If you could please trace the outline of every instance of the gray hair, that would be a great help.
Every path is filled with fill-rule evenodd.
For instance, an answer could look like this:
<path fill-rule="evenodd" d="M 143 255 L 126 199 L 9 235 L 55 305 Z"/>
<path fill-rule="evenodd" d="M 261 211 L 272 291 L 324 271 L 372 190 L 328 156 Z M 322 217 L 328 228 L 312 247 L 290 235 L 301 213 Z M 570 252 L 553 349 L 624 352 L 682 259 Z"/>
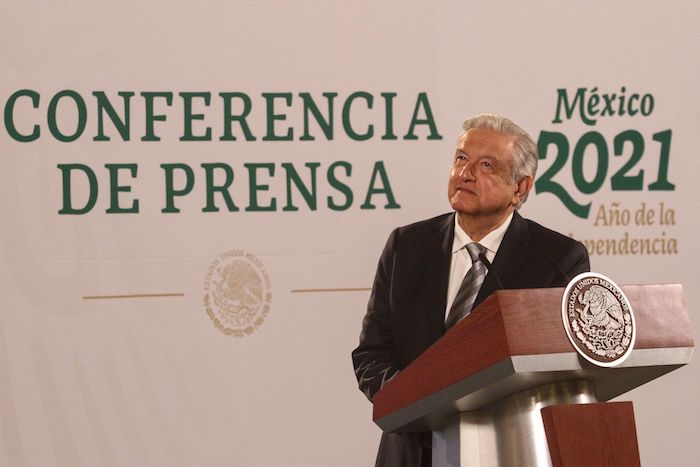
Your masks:
<path fill-rule="evenodd" d="M 464 133 L 471 129 L 477 128 L 490 130 L 513 137 L 513 160 L 511 178 L 510 182 L 518 182 L 527 176 L 531 177 L 534 181 L 538 163 L 538 149 L 535 142 L 526 131 L 504 116 L 491 114 L 482 114 L 467 119 L 462 126 Z M 516 208 L 526 201 L 527 193 L 519 204 Z"/>

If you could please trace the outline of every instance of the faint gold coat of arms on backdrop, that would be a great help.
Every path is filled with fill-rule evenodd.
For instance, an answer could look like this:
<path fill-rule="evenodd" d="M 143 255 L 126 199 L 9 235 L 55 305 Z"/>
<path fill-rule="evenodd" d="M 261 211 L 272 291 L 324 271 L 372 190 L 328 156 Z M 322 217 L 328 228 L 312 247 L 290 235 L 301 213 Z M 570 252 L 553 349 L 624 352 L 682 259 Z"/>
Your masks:
<path fill-rule="evenodd" d="M 207 271 L 204 288 L 204 304 L 207 313 L 217 328 L 226 334 L 241 337 L 252 334 L 262 325 L 270 310 L 271 296 L 271 290 L 270 279 L 261 262 L 256 256 L 241 250 L 231 250 L 222 254 L 213 261 Z"/>

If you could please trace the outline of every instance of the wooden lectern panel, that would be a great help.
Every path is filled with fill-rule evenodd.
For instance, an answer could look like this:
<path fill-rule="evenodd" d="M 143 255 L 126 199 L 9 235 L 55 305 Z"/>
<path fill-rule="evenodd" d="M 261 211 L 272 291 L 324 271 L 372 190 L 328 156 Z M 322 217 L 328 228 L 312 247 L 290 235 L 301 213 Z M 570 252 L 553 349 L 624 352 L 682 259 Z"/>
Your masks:
<path fill-rule="evenodd" d="M 561 301 L 564 289 L 556 288 L 548 289 L 530 289 L 527 293 L 497 294 L 486 300 L 477 310 L 481 313 L 492 313 L 502 310 L 510 355 L 527 355 L 571 352 L 573 349 L 564 331 L 561 313 Z M 645 349 L 675 347 L 693 347 L 694 344 L 681 285 L 676 284 L 663 284 L 659 285 L 627 285 L 622 288 L 632 306 L 637 323 L 636 349 Z"/>
<path fill-rule="evenodd" d="M 556 405 L 545 407 L 541 411 L 553 467 L 640 467 L 640 462 L 632 402 Z"/>

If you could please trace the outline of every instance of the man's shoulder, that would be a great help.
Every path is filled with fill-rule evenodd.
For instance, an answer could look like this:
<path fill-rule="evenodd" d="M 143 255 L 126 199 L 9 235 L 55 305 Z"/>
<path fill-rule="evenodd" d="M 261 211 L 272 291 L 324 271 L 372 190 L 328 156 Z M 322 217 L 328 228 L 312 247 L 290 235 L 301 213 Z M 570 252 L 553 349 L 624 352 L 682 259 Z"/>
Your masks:
<path fill-rule="evenodd" d="M 399 227 L 399 229 L 404 230 L 420 230 L 431 229 L 437 226 L 442 226 L 450 223 L 454 223 L 454 212 L 449 212 L 451 213 L 446 213 L 433 217 L 415 222 Z"/>
<path fill-rule="evenodd" d="M 415 251 L 417 246 L 427 247 L 430 245 L 442 245 L 454 233 L 454 213 L 448 213 L 398 227 L 393 230 L 387 242 L 387 248 L 397 251 L 405 249 Z M 419 248 L 423 250 L 426 248 Z"/>
<path fill-rule="evenodd" d="M 399 227 L 396 230 L 399 235 L 404 236 L 428 236 L 448 230 L 454 225 L 454 212 L 443 214 Z"/>
<path fill-rule="evenodd" d="M 578 241 L 568 236 L 544 226 L 530 219 L 521 218 L 529 233 L 530 237 L 530 243 L 531 247 L 544 249 L 552 251 L 561 250 L 566 250 L 583 245 Z"/>

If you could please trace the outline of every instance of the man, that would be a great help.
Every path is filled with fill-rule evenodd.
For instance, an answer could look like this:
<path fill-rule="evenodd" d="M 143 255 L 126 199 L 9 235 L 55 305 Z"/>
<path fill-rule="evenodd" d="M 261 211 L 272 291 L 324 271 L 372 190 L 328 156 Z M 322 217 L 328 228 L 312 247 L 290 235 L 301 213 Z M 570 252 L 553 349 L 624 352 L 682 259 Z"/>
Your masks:
<path fill-rule="evenodd" d="M 506 118 L 492 115 L 482 115 L 466 120 L 457 146 L 448 184 L 448 197 L 454 212 L 395 229 L 389 238 L 380 259 L 358 346 L 352 353 L 354 367 L 360 388 L 370 400 L 385 384 L 488 296 L 499 288 L 509 289 L 564 286 L 575 275 L 589 270 L 588 253 L 582 244 L 521 217 L 517 212 L 533 185 L 538 157 L 537 145 L 526 132 Z M 375 466 L 398 467 L 431 466 L 431 432 L 417 433 L 383 433 Z"/>

